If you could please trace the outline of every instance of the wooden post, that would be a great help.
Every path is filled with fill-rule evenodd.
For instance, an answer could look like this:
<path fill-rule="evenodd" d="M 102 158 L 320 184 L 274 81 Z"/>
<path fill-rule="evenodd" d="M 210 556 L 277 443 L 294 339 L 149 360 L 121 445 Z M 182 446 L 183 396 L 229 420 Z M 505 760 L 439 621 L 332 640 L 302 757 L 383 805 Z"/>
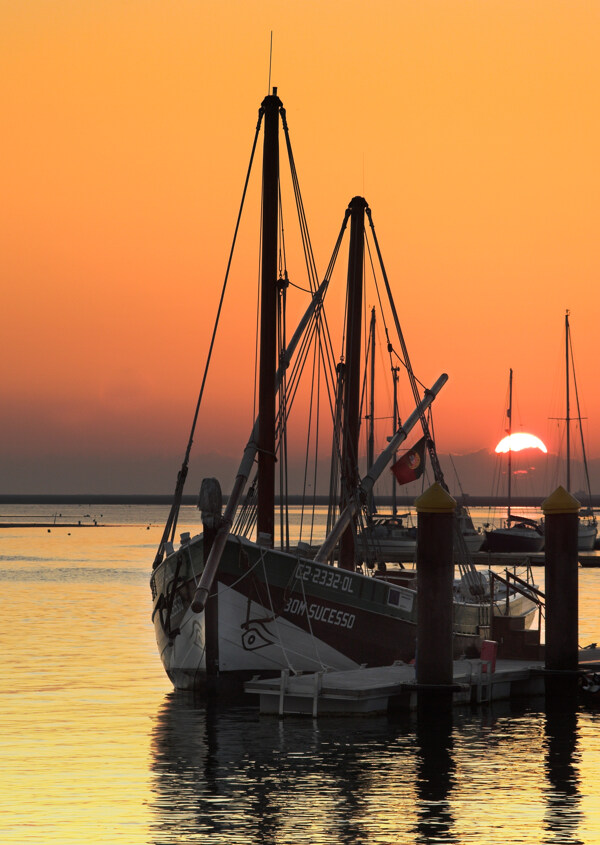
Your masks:
<path fill-rule="evenodd" d="M 205 657 L 207 693 L 212 695 L 216 692 L 219 669 L 218 610 L 218 581 L 214 581 L 211 594 L 207 598 L 204 610 Z M 198 508 L 201 512 L 203 527 L 203 556 L 205 565 L 220 523 L 222 510 L 222 494 L 219 482 L 216 478 L 203 478 L 198 501 Z"/>
<path fill-rule="evenodd" d="M 417 684 L 452 687 L 453 679 L 453 579 L 454 573 L 453 550 L 453 525 L 456 502 L 437 481 L 415 502 L 418 518 L 417 543 L 417 634 L 416 677 Z"/>
<path fill-rule="evenodd" d="M 545 665 L 547 670 L 565 670 L 573 672 L 578 669 L 578 514 L 581 504 L 560 485 L 542 504 L 542 510 L 545 516 L 545 568 L 546 624 Z"/>

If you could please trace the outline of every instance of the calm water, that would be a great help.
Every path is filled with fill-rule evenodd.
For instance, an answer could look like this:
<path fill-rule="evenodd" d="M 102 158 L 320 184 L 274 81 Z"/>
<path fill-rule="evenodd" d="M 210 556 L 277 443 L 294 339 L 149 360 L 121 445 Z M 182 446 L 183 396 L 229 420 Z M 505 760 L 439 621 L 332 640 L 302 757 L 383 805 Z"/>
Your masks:
<path fill-rule="evenodd" d="M 251 709 L 208 710 L 190 696 L 173 692 L 158 660 L 150 618 L 149 569 L 162 528 L 165 508 L 104 506 L 60 507 L 60 517 L 48 507 L 3 506 L 0 522 L 37 518 L 102 523 L 102 527 L 4 528 L 0 558 L 0 646 L 6 674 L 0 695 L 0 840 L 4 843 L 124 843 L 273 843 L 289 845 L 304 843 L 600 843 L 600 712 L 545 713 L 542 701 L 518 708 L 504 704 L 474 713 L 455 711 L 449 721 L 421 722 L 415 716 L 398 719 L 271 719 Z M 600 569 L 580 570 L 580 644 L 600 639 L 596 610 L 600 597 Z M 196 531 L 198 514 L 184 508 L 180 529 Z"/>

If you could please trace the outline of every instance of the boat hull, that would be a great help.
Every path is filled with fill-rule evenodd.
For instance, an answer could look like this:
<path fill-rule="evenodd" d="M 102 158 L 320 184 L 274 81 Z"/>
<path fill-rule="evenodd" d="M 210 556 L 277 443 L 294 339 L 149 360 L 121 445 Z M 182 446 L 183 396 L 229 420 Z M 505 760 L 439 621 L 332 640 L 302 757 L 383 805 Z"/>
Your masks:
<path fill-rule="evenodd" d="M 578 529 L 578 550 L 583 551 L 592 551 L 595 547 L 597 536 L 597 528 L 595 524 L 587 524 L 581 521 L 580 521 Z"/>
<path fill-rule="evenodd" d="M 190 604 L 202 567 L 201 540 L 166 559 L 154 572 L 151 580 L 154 599 L 154 623 L 159 652 L 165 669 L 174 686 L 179 689 L 239 691 L 244 681 L 258 674 L 263 677 L 278 675 L 281 671 L 304 672 L 383 665 L 414 659 L 416 640 L 416 591 L 377 577 L 367 576 L 258 546 L 247 541 L 229 537 L 216 580 L 204 612 L 194 613 Z M 489 629 L 489 603 L 455 602 L 453 651 L 456 658 L 464 654 L 476 656 Z"/>
<path fill-rule="evenodd" d="M 485 540 L 484 551 L 500 553 L 507 552 L 535 553 L 542 550 L 544 545 L 544 536 L 533 529 L 525 528 L 501 528 L 485 532 Z"/>
<path fill-rule="evenodd" d="M 357 550 L 362 553 L 367 561 L 372 562 L 401 563 L 415 558 L 417 545 L 415 528 L 405 527 L 400 529 L 383 524 L 379 524 L 372 528 L 364 528 L 357 544 Z M 465 544 L 470 553 L 480 552 L 486 536 L 481 532 L 474 529 L 462 531 Z"/>
<path fill-rule="evenodd" d="M 475 532 L 463 532 L 463 536 L 467 549 L 472 553 L 476 553 L 481 550 L 486 536 L 481 532 L 473 531 Z"/>

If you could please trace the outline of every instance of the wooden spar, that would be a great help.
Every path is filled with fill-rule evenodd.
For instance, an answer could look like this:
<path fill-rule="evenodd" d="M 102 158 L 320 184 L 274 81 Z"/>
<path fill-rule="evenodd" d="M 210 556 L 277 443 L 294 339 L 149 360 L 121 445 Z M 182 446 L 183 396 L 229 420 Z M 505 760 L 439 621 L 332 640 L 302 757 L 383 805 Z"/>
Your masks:
<path fill-rule="evenodd" d="M 415 409 L 391 439 L 388 445 L 379 456 L 362 480 L 360 487 L 361 494 L 368 496 L 376 481 L 390 462 L 399 445 L 404 441 L 411 430 L 420 419 L 422 414 L 428 409 L 441 389 L 448 379 L 447 374 L 442 374 L 437 380 L 430 390 L 426 391 L 424 396 Z M 351 523 L 360 503 L 356 494 L 349 502 L 314 558 L 316 562 L 326 562 L 346 529 Z"/>
<path fill-rule="evenodd" d="M 367 468 L 370 468 L 374 460 L 374 434 L 375 426 L 374 422 L 375 404 L 375 328 L 376 322 L 374 306 L 371 313 L 370 334 L 370 391 L 369 414 L 369 429 L 367 447 Z M 373 513 L 374 509 L 373 495 L 371 491 L 369 496 L 368 505 L 369 513 Z"/>
<path fill-rule="evenodd" d="M 367 204 L 364 198 L 356 196 L 352 199 L 349 205 L 351 223 L 348 268 L 348 298 L 346 332 L 344 411 L 343 420 L 341 479 L 341 511 L 347 506 L 359 481 L 358 472 L 358 456 L 360 421 L 360 394 L 362 303 L 364 240 L 364 217 Z M 349 570 L 355 570 L 355 527 L 349 524 L 342 538 L 340 546 L 340 567 Z"/>
<path fill-rule="evenodd" d="M 264 122 L 263 174 L 261 300 L 259 398 L 258 465 L 258 490 L 257 533 L 271 539 L 267 541 L 272 547 L 274 534 L 275 469 L 275 376 L 277 356 L 276 340 L 278 205 L 279 193 L 279 110 L 282 104 L 273 88 L 273 94 L 263 99 Z"/>
<path fill-rule="evenodd" d="M 237 509 L 255 460 L 258 447 L 259 417 L 255 422 L 241 461 L 236 478 L 221 521 L 215 536 L 191 606 L 195 613 L 203 610 L 223 553 L 224 547 L 236 514 Z M 321 306 L 330 280 L 326 278 L 315 293 L 284 354 L 281 359 L 281 365 L 276 376 L 276 389 L 277 391 L 286 370 L 310 320 Z"/>

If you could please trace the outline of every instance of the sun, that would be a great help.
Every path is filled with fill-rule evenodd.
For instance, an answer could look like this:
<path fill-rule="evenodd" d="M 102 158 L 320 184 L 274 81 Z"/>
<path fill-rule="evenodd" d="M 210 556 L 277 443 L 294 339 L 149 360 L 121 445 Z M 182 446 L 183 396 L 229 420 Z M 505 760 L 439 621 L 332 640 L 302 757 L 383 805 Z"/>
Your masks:
<path fill-rule="evenodd" d="M 503 438 L 495 448 L 495 453 L 505 453 L 509 451 L 515 452 L 531 448 L 536 448 L 547 454 L 547 448 L 541 439 L 534 435 L 523 432 L 517 432 Z"/>

